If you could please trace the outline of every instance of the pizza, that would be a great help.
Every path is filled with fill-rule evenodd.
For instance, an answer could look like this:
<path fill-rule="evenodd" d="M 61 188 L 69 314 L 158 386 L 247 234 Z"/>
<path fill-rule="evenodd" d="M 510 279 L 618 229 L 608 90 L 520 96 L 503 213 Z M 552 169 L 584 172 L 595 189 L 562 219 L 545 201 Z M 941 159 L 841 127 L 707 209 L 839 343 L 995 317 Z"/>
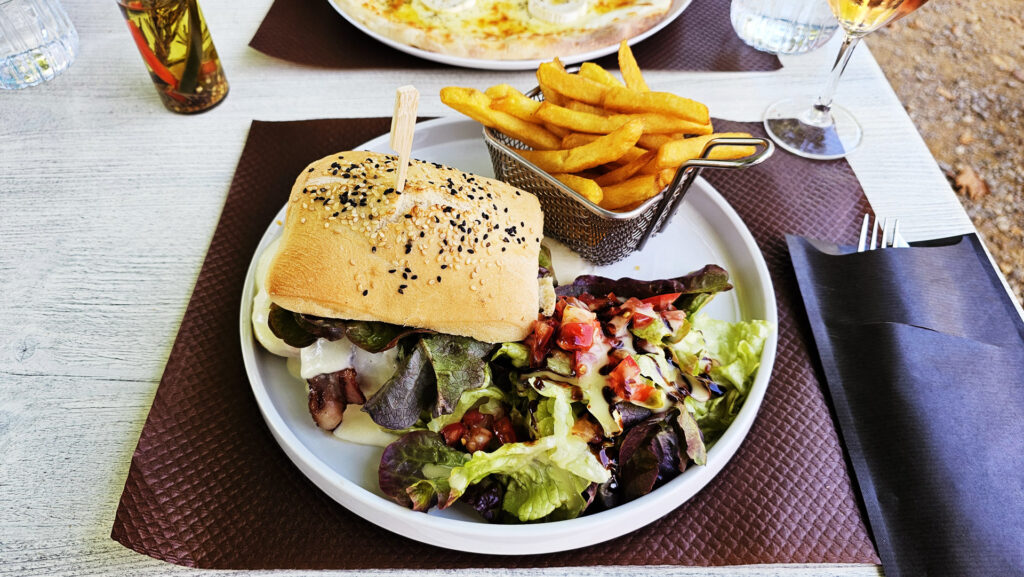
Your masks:
<path fill-rule="evenodd" d="M 347 16 L 373 32 L 401 44 L 445 55 L 484 60 L 528 60 L 570 56 L 616 45 L 648 30 L 666 18 L 677 0 L 332 0 Z"/>

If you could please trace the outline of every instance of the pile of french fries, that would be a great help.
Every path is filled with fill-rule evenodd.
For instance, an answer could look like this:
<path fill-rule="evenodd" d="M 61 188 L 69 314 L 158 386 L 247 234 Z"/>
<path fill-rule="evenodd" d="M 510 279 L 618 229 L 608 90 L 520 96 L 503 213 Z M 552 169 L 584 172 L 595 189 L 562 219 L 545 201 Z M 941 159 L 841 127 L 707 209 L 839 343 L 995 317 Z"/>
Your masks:
<path fill-rule="evenodd" d="M 441 100 L 447 105 L 486 126 L 516 139 L 532 149 L 517 150 L 518 154 L 590 201 L 608 210 L 629 210 L 658 194 L 671 183 L 680 164 L 700 157 L 710 139 L 721 137 L 750 137 L 744 133 L 714 133 L 706 105 L 671 93 L 650 91 L 628 45 L 622 41 L 618 54 L 622 81 L 597 64 L 583 62 L 577 75 L 568 73 L 558 59 L 539 65 L 537 72 L 539 86 L 544 96 L 543 102 L 531 99 L 508 84 L 493 85 L 484 92 L 471 88 L 446 87 L 441 90 Z M 726 160 L 746 157 L 756 152 L 751 146 L 719 146 L 711 150 L 710 158 Z"/>

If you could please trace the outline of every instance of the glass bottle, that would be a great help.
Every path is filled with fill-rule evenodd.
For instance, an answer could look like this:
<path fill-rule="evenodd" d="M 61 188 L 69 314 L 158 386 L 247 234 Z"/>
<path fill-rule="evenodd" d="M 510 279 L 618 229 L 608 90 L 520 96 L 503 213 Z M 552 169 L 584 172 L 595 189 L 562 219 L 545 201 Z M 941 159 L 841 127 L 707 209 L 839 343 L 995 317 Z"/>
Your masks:
<path fill-rule="evenodd" d="M 205 111 L 219 104 L 227 94 L 229 87 L 219 58 L 197 0 L 117 0 L 133 38 L 165 106 L 173 112 L 189 114 Z"/>

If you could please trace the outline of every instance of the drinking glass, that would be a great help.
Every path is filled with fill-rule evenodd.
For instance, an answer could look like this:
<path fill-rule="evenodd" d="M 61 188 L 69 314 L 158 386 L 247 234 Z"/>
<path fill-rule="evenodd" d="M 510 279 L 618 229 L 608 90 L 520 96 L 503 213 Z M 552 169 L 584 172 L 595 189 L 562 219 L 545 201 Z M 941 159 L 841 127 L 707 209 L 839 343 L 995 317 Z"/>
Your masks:
<path fill-rule="evenodd" d="M 0 89 L 18 89 L 36 85 L 53 78 L 69 67 L 77 55 L 79 40 L 78 33 L 58 0 L 0 0 Z"/>
<path fill-rule="evenodd" d="M 798 54 L 815 49 L 825 44 L 834 34 L 838 27 L 836 19 L 832 13 L 826 0 L 732 0 L 730 10 L 731 23 L 739 38 L 755 49 L 776 54 Z"/>
<path fill-rule="evenodd" d="M 219 58 L 197 0 L 117 0 L 130 32 L 143 59 L 165 107 L 174 112 L 188 114 L 206 111 L 220 103 L 227 94 L 229 87 Z"/>
<path fill-rule="evenodd" d="M 816 159 L 834 159 L 846 156 L 860 144 L 863 130 L 852 114 L 844 108 L 833 104 L 833 97 L 839 80 L 856 46 L 864 36 L 892 21 L 906 15 L 923 5 L 928 0 L 827 0 L 844 33 L 844 40 L 824 90 L 815 102 L 809 102 L 802 98 L 785 99 L 769 106 L 764 115 L 764 125 L 771 138 L 784 149 L 800 156 Z"/>

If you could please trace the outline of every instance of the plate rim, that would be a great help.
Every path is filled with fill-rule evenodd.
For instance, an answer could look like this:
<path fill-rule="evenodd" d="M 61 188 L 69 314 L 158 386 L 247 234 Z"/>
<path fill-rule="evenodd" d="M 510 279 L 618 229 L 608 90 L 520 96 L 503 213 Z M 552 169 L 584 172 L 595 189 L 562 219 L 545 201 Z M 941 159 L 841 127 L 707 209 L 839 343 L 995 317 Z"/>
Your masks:
<path fill-rule="evenodd" d="M 335 0 L 326 0 L 337 12 L 362 33 L 392 48 L 422 59 L 448 65 L 466 68 L 500 71 L 512 71 L 535 70 L 541 63 L 549 61 L 544 59 L 516 60 L 495 60 L 455 56 L 427 50 L 393 40 L 368 28 L 344 10 Z M 692 4 L 693 0 L 680 0 L 678 6 L 672 7 L 666 17 L 650 28 L 626 40 L 628 45 L 632 46 L 659 32 L 673 22 Z M 572 65 L 606 56 L 616 51 L 620 45 L 616 44 L 586 52 L 559 58 L 565 65 Z"/>
<path fill-rule="evenodd" d="M 432 545 L 467 552 L 503 555 L 552 553 L 589 546 L 619 537 L 656 521 L 703 491 L 733 457 L 745 439 L 757 416 L 774 368 L 778 333 L 777 307 L 772 281 L 762 254 L 749 230 L 725 199 L 703 177 L 694 182 L 711 203 L 733 222 L 746 250 L 752 258 L 762 294 L 766 320 L 773 325 L 762 352 L 757 375 L 738 417 L 709 452 L 708 465 L 691 468 L 672 481 L 639 499 L 596 514 L 569 520 L 523 525 L 506 525 L 472 522 L 429 515 L 400 506 L 368 490 L 334 470 L 293 433 L 281 413 L 274 406 L 259 371 L 251 322 L 255 270 L 262 250 L 283 228 L 276 223 L 287 209 L 287 201 L 270 221 L 247 268 L 239 313 L 241 348 L 246 374 L 261 414 L 277 443 L 295 466 L 334 501 L 368 521 L 397 534 Z M 450 124 L 475 123 L 462 117 L 443 117 L 418 124 L 418 131 L 442 130 Z M 386 146 L 388 134 L 384 134 L 357 146 L 354 150 Z M 689 483 L 698 485 L 691 491 L 679 489 Z M 480 546 L 485 543 L 491 550 L 483 551 Z M 635 515 L 638 509 L 645 514 Z"/>

